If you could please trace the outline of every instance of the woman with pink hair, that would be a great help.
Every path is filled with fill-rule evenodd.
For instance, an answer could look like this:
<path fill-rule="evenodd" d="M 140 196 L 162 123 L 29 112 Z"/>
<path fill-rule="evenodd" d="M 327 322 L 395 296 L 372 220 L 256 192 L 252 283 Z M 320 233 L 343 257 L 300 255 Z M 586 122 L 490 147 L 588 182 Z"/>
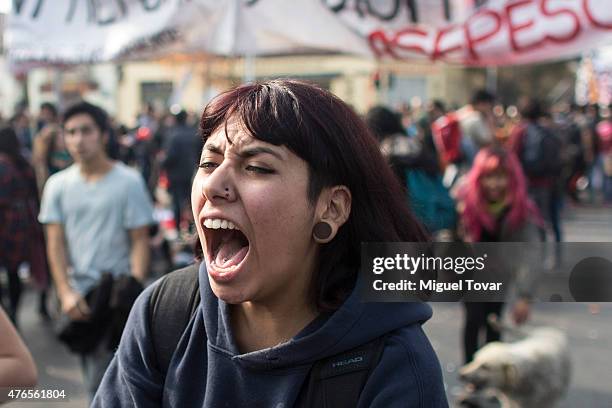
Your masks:
<path fill-rule="evenodd" d="M 542 224 L 540 216 L 536 206 L 528 197 L 525 178 L 518 160 L 514 154 L 500 147 L 483 148 L 476 156 L 472 168 L 466 175 L 465 182 L 459 191 L 458 197 L 459 201 L 458 208 L 460 215 L 460 234 L 463 240 L 469 242 L 521 242 L 538 240 L 538 226 Z M 464 330 L 464 347 L 466 362 L 471 361 L 476 350 L 484 344 L 478 344 L 479 334 L 486 330 L 486 343 L 499 340 L 501 334 L 488 324 L 487 316 L 493 314 L 499 317 L 504 304 L 500 302 L 481 303 L 477 302 L 466 302 L 466 320 Z M 514 306 L 513 315 L 515 323 L 520 324 L 526 320 L 529 314 L 529 304 L 526 294 L 519 292 L 520 297 Z"/>

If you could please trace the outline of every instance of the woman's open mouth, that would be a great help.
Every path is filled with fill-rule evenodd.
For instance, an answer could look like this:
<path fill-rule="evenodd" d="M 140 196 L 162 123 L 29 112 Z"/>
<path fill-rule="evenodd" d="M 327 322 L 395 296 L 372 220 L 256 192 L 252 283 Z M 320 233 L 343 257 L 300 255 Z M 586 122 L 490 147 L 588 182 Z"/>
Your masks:
<path fill-rule="evenodd" d="M 207 218 L 203 224 L 203 229 L 206 241 L 207 254 L 206 255 L 209 268 L 209 274 L 216 280 L 226 281 L 231 279 L 236 273 L 239 266 L 247 256 L 250 247 L 248 238 L 238 229 L 233 222 L 224 219 L 216 218 Z"/>

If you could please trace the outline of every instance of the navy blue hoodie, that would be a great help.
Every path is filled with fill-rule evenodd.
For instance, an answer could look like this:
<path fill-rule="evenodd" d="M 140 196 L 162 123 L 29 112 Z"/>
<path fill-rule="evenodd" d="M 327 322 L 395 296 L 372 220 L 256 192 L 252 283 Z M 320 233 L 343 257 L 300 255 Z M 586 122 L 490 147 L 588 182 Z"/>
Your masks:
<path fill-rule="evenodd" d="M 358 407 L 420 407 L 435 408 L 448 406 L 439 362 L 421 327 L 422 323 L 431 317 L 432 312 L 428 305 L 419 303 L 363 303 L 359 301 L 359 293 L 356 289 L 339 309 L 329 317 L 316 319 L 291 340 L 274 347 L 244 354 L 239 352 L 232 335 L 227 304 L 215 297 L 210 288 L 205 268 L 201 266 L 199 274 L 201 306 L 186 328 L 170 363 L 165 383 L 155 365 L 152 347 L 148 305 L 154 284 L 143 292 L 133 307 L 118 350 L 104 377 L 93 403 L 93 407 L 267 407 L 292 407 L 311 367 L 317 361 L 356 347 L 381 336 L 387 335 L 383 352 L 379 363 L 372 372 L 360 396 Z"/>

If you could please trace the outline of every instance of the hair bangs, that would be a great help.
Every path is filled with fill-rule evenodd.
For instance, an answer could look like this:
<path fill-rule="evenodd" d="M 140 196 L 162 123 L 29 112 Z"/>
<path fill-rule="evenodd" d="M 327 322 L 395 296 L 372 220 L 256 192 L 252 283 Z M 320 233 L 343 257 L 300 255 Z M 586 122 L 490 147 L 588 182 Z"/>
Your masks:
<path fill-rule="evenodd" d="M 482 165 L 481 172 L 481 176 L 493 174 L 493 173 L 504 172 L 506 171 L 506 166 L 504 166 L 504 158 L 500 155 L 490 155 L 483 160 Z"/>
<path fill-rule="evenodd" d="M 228 123 L 234 120 L 251 136 L 261 141 L 279 146 L 285 145 L 301 157 L 300 152 L 296 150 L 291 141 L 295 141 L 295 133 L 300 127 L 299 104 L 290 91 L 281 92 L 268 84 L 251 84 L 242 86 L 221 94 L 210 102 L 204 110 L 200 124 L 200 133 L 204 141 L 222 126 L 227 127 Z M 262 112 L 266 112 L 265 116 Z M 231 139 L 227 139 L 231 143 Z"/>
<path fill-rule="evenodd" d="M 296 147 L 296 134 L 300 129 L 300 108 L 297 100 L 290 89 L 279 89 L 273 84 L 259 84 L 254 86 L 248 97 L 238 101 L 236 114 L 246 131 L 256 139 L 278 146 L 284 145 L 301 157 L 301 153 Z M 262 115 L 262 111 L 268 114 Z"/>

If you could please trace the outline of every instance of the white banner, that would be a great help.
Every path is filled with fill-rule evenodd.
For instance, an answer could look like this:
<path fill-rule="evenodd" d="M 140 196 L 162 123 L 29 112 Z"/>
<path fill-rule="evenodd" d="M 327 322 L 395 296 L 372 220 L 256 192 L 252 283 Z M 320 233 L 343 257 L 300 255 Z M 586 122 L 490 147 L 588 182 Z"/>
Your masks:
<path fill-rule="evenodd" d="M 181 35 L 180 25 L 186 22 L 186 18 L 181 19 L 181 3 L 190 3 L 182 0 L 165 1 L 159 0 L 13 0 L 13 9 L 8 19 L 5 34 L 5 47 L 11 61 L 19 62 L 34 61 L 53 63 L 64 63 L 106 61 L 128 55 L 143 50 L 155 49 L 168 44 L 175 44 Z"/>
<path fill-rule="evenodd" d="M 92 62 L 178 52 L 186 53 L 200 52 L 231 56 L 323 51 L 334 51 L 404 60 L 424 59 L 480 66 L 530 63 L 573 56 L 599 45 L 612 43 L 612 1 L 606 0 L 290 0 L 14 0 L 5 36 L 5 46 L 10 59 L 18 63 L 32 62 L 57 63 Z"/>

